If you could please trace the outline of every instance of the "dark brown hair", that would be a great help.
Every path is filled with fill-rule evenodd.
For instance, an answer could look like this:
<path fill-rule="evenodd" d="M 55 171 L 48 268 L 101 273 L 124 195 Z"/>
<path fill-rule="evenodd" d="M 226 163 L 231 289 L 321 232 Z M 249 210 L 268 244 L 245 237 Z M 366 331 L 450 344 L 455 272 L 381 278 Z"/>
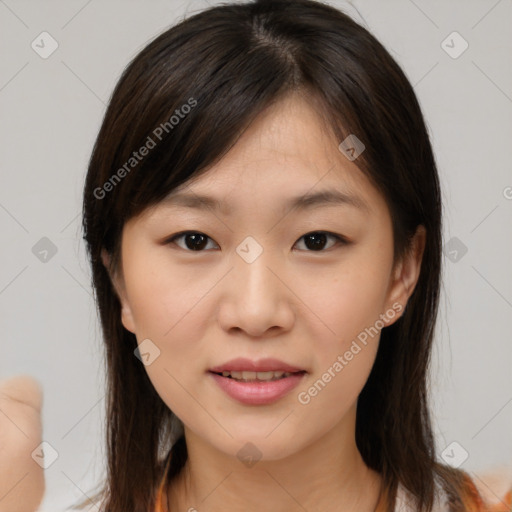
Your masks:
<path fill-rule="evenodd" d="M 128 64 L 112 95 L 90 159 L 83 195 L 83 231 L 92 268 L 92 284 L 98 306 L 106 351 L 108 476 L 100 495 L 106 512 L 146 512 L 153 508 L 157 481 L 161 478 L 164 458 L 171 448 L 170 426 L 173 415 L 153 387 L 142 364 L 132 353 L 137 346 L 136 337 L 122 326 L 120 303 L 100 255 L 103 247 L 112 257 L 111 273 L 119 271 L 121 236 L 124 222 L 158 202 L 179 185 L 201 175 L 227 153 L 251 122 L 267 107 L 294 91 L 307 97 L 339 142 L 354 133 L 367 147 L 355 162 L 385 198 L 392 218 L 395 262 L 404 255 L 419 224 L 425 226 L 427 235 L 420 276 L 402 318 L 383 330 L 375 364 L 357 402 L 356 442 L 366 464 L 383 475 L 388 510 L 392 510 L 398 482 L 418 499 L 418 510 L 431 511 L 435 493 L 434 481 L 437 477 L 451 497 L 452 510 L 462 510 L 465 493 L 464 472 L 437 463 L 428 402 L 428 372 L 441 283 L 441 196 L 435 160 L 417 97 L 402 70 L 376 38 L 340 10 L 312 0 L 263 0 L 214 6 L 192 16 L 156 37 Z M 174 446 L 170 479 L 178 473 L 188 457 L 183 436 Z M 133 152 L 150 142 L 156 143 L 144 158 L 133 160 Z"/>

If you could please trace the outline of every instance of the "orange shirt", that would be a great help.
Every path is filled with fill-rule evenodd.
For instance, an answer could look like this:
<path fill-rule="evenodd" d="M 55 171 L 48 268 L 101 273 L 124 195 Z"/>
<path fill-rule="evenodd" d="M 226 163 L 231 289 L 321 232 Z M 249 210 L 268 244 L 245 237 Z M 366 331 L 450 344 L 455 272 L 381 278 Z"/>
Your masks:
<path fill-rule="evenodd" d="M 484 500 L 473 480 L 467 477 L 473 492 L 473 496 L 467 496 L 466 512 L 512 512 L 512 481 L 507 480 L 508 488 L 508 492 L 503 496 L 496 497 L 496 500 L 492 502 Z M 165 485 L 170 464 L 170 455 L 167 459 L 166 467 L 163 478 L 158 487 L 156 504 L 154 512 L 172 512 L 167 509 L 167 504 L 165 490 Z M 410 505 L 407 505 L 407 499 L 404 498 L 405 492 L 400 486 L 397 496 L 397 502 L 402 504 L 396 508 L 397 512 L 414 512 Z M 434 509 L 433 512 L 449 512 L 446 504 Z M 381 500 L 378 505 L 376 512 L 385 512 L 384 504 Z"/>

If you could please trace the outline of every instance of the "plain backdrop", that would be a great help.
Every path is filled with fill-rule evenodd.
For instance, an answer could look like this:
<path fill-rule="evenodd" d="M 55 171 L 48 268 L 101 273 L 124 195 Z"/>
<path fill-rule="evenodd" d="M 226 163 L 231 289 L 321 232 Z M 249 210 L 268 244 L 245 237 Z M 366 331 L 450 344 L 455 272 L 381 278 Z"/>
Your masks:
<path fill-rule="evenodd" d="M 148 41 L 185 16 L 217 2 L 190 1 L 92 0 L 0 0 L 0 142 L 0 223 L 2 242 L 0 256 L 1 378 L 29 372 L 41 382 L 45 393 L 43 416 L 44 438 L 59 456 L 46 471 L 47 491 L 40 511 L 58 512 L 85 495 L 104 475 L 103 419 L 105 407 L 102 342 L 90 285 L 90 274 L 81 237 L 81 195 L 87 162 L 112 89 L 127 63 Z M 442 181 L 444 206 L 444 280 L 432 371 L 432 400 L 439 456 L 447 453 L 461 467 L 472 473 L 512 462 L 512 267 L 512 166 L 509 153 L 512 139 L 512 2 L 508 0 L 436 0 L 355 0 L 354 4 L 331 1 L 369 29 L 385 45 L 414 85 L 428 125 Z"/>

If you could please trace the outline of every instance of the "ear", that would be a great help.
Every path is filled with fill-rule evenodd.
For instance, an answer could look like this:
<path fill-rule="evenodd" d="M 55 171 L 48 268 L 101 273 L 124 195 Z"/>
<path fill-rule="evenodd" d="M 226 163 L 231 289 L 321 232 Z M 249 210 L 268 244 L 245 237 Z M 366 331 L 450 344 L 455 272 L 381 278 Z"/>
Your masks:
<path fill-rule="evenodd" d="M 392 319 L 385 319 L 386 326 L 393 324 L 401 315 L 405 309 L 406 305 L 416 286 L 420 273 L 422 260 L 426 242 L 426 228 L 421 224 L 417 229 L 414 235 L 409 249 L 404 256 L 395 267 L 388 291 L 387 298 L 387 307 L 398 312 Z"/>
<path fill-rule="evenodd" d="M 114 271 L 111 267 L 111 255 L 102 247 L 101 253 L 101 257 L 103 264 L 107 270 L 114 289 L 120 301 L 122 309 L 121 310 L 121 320 L 124 327 L 129 331 L 135 334 L 135 325 L 130 306 L 127 299 L 126 288 L 125 288 L 123 276 L 119 276 L 117 271 Z"/>

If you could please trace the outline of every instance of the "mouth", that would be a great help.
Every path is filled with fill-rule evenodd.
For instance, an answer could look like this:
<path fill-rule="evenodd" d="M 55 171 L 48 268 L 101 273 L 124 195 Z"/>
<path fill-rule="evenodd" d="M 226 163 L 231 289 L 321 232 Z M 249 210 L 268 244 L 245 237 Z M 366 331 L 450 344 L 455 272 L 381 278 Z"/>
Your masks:
<path fill-rule="evenodd" d="M 282 371 L 278 370 L 266 371 L 236 371 L 232 370 L 214 371 L 209 370 L 208 374 L 212 377 L 213 381 L 226 395 L 240 403 L 251 406 L 259 406 L 270 405 L 277 402 L 282 399 L 303 381 L 307 372 L 303 370 L 297 371 Z"/>
<path fill-rule="evenodd" d="M 276 358 L 267 358 L 255 360 L 239 357 L 210 368 L 207 372 L 211 377 L 216 385 L 226 394 L 233 399 L 245 405 L 269 405 L 278 401 L 283 398 L 303 380 L 308 371 Z"/>
<path fill-rule="evenodd" d="M 284 371 L 267 371 L 263 372 L 247 371 L 227 371 L 217 372 L 211 371 L 209 372 L 219 376 L 241 382 L 271 382 L 284 379 L 296 375 L 301 375 L 307 372 L 303 370 L 301 371 L 296 371 L 292 372 Z"/>

